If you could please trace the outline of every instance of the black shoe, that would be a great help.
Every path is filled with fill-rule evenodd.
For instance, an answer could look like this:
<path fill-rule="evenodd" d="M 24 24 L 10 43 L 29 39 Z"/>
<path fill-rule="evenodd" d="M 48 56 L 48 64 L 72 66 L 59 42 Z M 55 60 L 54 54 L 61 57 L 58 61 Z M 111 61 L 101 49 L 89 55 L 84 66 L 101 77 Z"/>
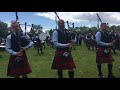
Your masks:
<path fill-rule="evenodd" d="M 104 78 L 103 74 L 99 74 L 98 77 L 100 78 Z"/>
<path fill-rule="evenodd" d="M 114 54 L 117 54 L 115 51 Z"/>
<path fill-rule="evenodd" d="M 44 52 L 41 52 L 41 54 L 44 54 Z"/>
<path fill-rule="evenodd" d="M 29 78 L 27 76 L 25 77 L 21 77 L 24 78 Z"/>
<path fill-rule="evenodd" d="M 113 75 L 108 75 L 108 78 L 117 78 Z"/>
<path fill-rule="evenodd" d="M 2 55 L 0 55 L 0 58 L 2 58 Z"/>
<path fill-rule="evenodd" d="M 39 52 L 38 53 L 39 55 Z"/>

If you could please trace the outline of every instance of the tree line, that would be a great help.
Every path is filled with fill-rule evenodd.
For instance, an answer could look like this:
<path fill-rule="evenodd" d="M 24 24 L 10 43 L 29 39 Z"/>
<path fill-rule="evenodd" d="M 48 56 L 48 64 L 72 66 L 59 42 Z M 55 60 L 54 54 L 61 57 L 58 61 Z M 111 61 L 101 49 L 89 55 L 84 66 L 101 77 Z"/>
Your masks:
<path fill-rule="evenodd" d="M 94 26 L 94 27 L 81 26 L 79 27 L 73 27 L 75 28 L 70 27 L 69 30 L 73 30 L 72 31 L 74 30 L 77 34 L 81 34 L 79 33 L 84 34 L 89 33 L 93 33 L 98 31 L 98 28 Z M 10 32 L 10 27 L 8 27 L 8 24 L 2 21 L 0 21 L 0 37 L 5 38 L 6 38 L 6 37 Z M 30 32 L 26 32 L 31 36 L 29 37 L 32 37 L 44 31 L 42 29 L 44 28 L 40 25 L 35 25 L 32 27 L 31 28 Z M 116 32 L 120 32 L 120 25 L 115 26 L 117 25 L 113 25 L 109 27 L 109 31 L 114 30 Z M 50 36 L 52 36 L 52 34 L 55 29 L 50 29 L 49 32 Z"/>

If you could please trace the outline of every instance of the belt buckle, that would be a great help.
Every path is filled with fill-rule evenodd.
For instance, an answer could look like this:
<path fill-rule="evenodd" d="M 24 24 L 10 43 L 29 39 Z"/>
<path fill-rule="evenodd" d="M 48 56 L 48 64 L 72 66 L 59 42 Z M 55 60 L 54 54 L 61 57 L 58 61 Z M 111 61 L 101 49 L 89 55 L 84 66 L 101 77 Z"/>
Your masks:
<path fill-rule="evenodd" d="M 15 59 L 15 63 L 16 62 L 18 63 L 22 61 L 22 58 L 20 57 L 16 57 Z"/>
<path fill-rule="evenodd" d="M 104 53 L 109 53 L 109 51 L 110 50 L 106 49 L 105 48 Z"/>
<path fill-rule="evenodd" d="M 68 52 L 64 52 L 63 55 L 64 57 L 68 57 L 69 55 L 69 53 Z"/>

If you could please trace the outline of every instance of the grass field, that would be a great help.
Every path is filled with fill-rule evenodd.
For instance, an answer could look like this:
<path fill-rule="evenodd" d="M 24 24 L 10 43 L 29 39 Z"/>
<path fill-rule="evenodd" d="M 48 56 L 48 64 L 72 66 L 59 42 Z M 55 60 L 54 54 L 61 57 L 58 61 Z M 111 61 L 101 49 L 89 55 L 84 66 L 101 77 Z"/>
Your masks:
<path fill-rule="evenodd" d="M 57 78 L 57 75 L 56 70 L 52 70 L 51 67 L 54 56 L 54 51 L 56 51 L 48 46 L 46 46 L 46 48 L 44 50 L 44 54 L 41 55 L 41 54 L 38 55 L 36 50 L 33 48 L 29 49 L 27 52 L 28 57 L 30 65 L 31 65 L 32 69 L 32 73 L 28 74 L 29 78 Z M 90 51 L 83 45 L 81 46 L 76 46 L 76 50 L 72 50 L 72 55 L 77 68 L 75 70 L 75 78 L 98 78 L 98 74 L 96 66 L 96 62 L 95 57 L 96 59 L 95 51 L 90 50 Z M 11 77 L 7 77 L 7 68 L 9 56 L 7 52 L 6 54 L 6 51 L 0 51 L 0 53 L 3 57 L 4 58 L 0 58 L 0 78 L 9 78 Z M 118 68 L 119 66 L 120 68 L 120 51 L 117 51 L 117 54 L 113 54 L 113 56 L 115 60 L 115 62 L 113 64 L 113 71 L 114 75 L 118 77 L 119 79 L 120 75 L 120 72 Z M 108 72 L 107 65 L 108 64 L 103 64 L 102 66 L 102 70 L 105 77 L 107 77 Z M 64 70 L 63 73 L 64 77 L 67 78 L 68 78 L 67 70 Z"/>

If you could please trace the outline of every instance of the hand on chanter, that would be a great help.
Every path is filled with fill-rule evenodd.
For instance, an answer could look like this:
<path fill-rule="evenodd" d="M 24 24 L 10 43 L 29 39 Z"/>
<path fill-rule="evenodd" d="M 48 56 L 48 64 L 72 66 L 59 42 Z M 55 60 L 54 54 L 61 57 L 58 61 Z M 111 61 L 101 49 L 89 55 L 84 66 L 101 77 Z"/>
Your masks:
<path fill-rule="evenodd" d="M 68 47 L 71 48 L 72 47 L 72 43 L 67 43 Z"/>
<path fill-rule="evenodd" d="M 107 44 L 109 45 L 107 46 L 113 46 L 113 42 L 111 42 Z"/>
<path fill-rule="evenodd" d="M 17 56 L 22 56 L 23 54 L 23 52 L 19 51 L 18 53 L 17 51 Z"/>

